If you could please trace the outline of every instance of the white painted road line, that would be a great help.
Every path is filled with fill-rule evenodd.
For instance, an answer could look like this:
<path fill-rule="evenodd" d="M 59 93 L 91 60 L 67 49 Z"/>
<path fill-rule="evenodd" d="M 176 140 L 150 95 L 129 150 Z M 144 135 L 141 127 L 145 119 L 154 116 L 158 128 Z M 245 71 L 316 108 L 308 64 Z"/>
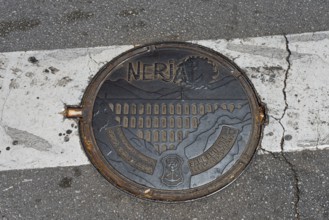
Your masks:
<path fill-rule="evenodd" d="M 84 91 L 91 77 L 108 61 L 133 46 L 112 46 L 108 47 L 56 50 L 1 53 L 0 60 L 0 170 L 26 169 L 63 166 L 83 165 L 89 163 L 81 147 L 75 121 L 71 120 L 66 120 L 58 113 L 62 111 L 65 103 L 72 105 L 79 104 Z M 194 42 L 211 48 L 234 60 L 247 74 L 253 83 L 263 102 L 268 106 L 269 122 L 264 131 L 264 136 L 261 144 L 264 149 L 274 152 L 281 152 L 281 139 L 284 133 L 284 151 L 296 151 L 308 149 L 323 149 L 329 147 L 329 134 L 328 130 L 329 120 L 329 97 L 329 32 L 320 32 L 295 35 L 288 35 L 286 40 L 284 36 L 276 36 L 228 40 L 207 40 Z"/>

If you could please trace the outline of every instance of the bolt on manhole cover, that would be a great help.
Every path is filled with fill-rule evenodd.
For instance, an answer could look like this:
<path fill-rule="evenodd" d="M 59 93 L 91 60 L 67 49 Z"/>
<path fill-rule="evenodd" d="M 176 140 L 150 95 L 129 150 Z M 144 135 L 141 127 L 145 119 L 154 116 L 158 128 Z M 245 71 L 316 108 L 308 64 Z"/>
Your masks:
<path fill-rule="evenodd" d="M 158 43 L 132 49 L 112 60 L 101 69 L 88 87 L 83 98 L 81 108 L 68 107 L 66 111 L 67 117 L 80 116 L 79 122 L 81 139 L 85 150 L 90 160 L 110 183 L 138 197 L 164 201 L 181 201 L 194 199 L 205 196 L 221 189 L 237 178 L 246 167 L 255 152 L 259 142 L 264 122 L 264 110 L 247 78 L 235 64 L 222 55 L 205 47 L 187 43 Z"/>

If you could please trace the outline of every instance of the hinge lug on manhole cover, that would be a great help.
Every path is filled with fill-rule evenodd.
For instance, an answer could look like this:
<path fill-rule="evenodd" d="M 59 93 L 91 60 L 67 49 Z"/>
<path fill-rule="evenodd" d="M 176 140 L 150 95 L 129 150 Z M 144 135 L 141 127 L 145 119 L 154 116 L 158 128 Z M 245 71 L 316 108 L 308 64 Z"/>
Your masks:
<path fill-rule="evenodd" d="M 82 108 L 78 106 L 66 106 L 64 111 L 62 113 L 65 118 L 82 118 Z"/>
<path fill-rule="evenodd" d="M 263 105 L 261 105 L 258 110 L 259 110 L 259 112 L 256 119 L 259 124 L 264 125 L 262 124 L 267 124 L 266 109 L 267 108 Z"/>

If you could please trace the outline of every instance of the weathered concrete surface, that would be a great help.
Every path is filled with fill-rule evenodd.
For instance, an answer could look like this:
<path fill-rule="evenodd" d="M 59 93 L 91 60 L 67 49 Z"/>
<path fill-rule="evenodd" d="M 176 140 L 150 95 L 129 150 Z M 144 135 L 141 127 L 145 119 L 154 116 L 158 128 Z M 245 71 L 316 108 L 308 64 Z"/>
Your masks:
<path fill-rule="evenodd" d="M 64 120 L 60 112 L 64 110 L 64 104 L 70 104 L 75 105 L 79 104 L 84 91 L 93 74 L 95 74 L 102 65 L 101 63 L 96 63 L 91 56 L 89 49 L 75 49 L 68 51 L 59 50 L 51 51 L 27 52 L 17 52 L 0 54 L 1 65 L 0 72 L 0 135 L 2 138 L 0 140 L 0 170 L 13 169 L 21 169 L 58 166 L 80 165 L 89 163 L 80 145 L 77 128 L 77 123 L 73 120 Z M 105 49 L 93 49 L 93 53 L 96 58 L 100 56 L 112 59 L 115 55 L 124 51 L 132 46 L 121 46 L 120 48 L 116 47 L 109 47 Z"/>
<path fill-rule="evenodd" d="M 328 130 L 329 122 L 329 91 L 328 87 L 329 83 L 329 32 L 316 34 L 309 34 L 301 36 L 296 35 L 288 36 L 289 47 L 291 52 L 290 61 L 290 69 L 287 74 L 286 87 L 286 92 L 287 110 L 285 116 L 282 120 L 285 130 L 285 150 L 292 150 L 296 148 L 303 149 L 308 147 L 319 148 L 324 148 L 329 147 L 329 134 Z"/>

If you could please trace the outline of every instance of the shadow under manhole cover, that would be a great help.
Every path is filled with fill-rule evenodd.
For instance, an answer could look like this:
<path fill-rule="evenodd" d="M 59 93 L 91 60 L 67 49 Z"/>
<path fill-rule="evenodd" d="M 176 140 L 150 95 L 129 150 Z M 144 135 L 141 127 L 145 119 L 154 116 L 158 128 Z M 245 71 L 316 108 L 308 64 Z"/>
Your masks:
<path fill-rule="evenodd" d="M 164 201 L 181 201 L 194 199 L 205 196 L 221 189 L 238 177 L 250 161 L 258 146 L 264 122 L 264 110 L 245 74 L 232 62 L 222 55 L 205 47 L 187 43 L 159 43 L 135 48 L 124 53 L 112 60 L 99 71 L 87 88 L 80 107 L 67 107 L 66 117 L 79 117 L 80 135 L 85 151 L 93 164 L 110 183 L 138 197 Z"/>

